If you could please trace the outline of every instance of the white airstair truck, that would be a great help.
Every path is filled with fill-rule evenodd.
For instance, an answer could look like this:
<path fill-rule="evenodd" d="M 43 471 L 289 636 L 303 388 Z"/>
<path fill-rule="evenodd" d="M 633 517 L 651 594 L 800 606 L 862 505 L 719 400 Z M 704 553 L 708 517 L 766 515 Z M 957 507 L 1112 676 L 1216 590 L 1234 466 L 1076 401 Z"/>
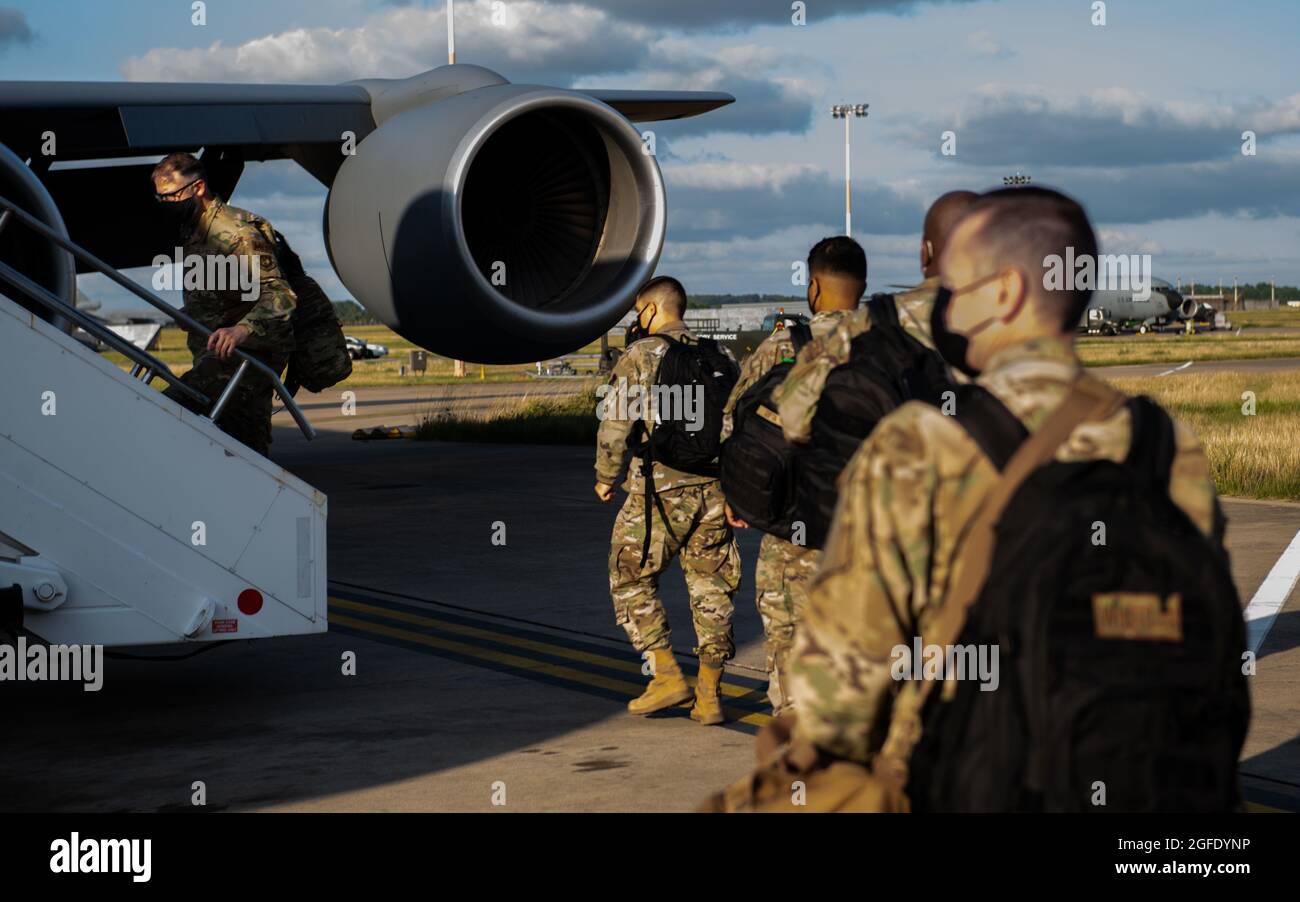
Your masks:
<path fill-rule="evenodd" d="M 192 414 L 149 385 L 155 379 L 181 384 L 163 363 L 75 309 L 74 256 L 84 270 L 98 270 L 190 328 L 206 329 L 70 242 L 53 200 L 18 158 L 0 146 L 5 189 L 0 202 L 0 248 L 17 238 L 3 233 L 26 228 L 41 241 L 27 241 L 28 256 L 0 258 L 0 626 L 59 645 L 152 646 L 318 633 L 327 629 L 326 496 L 222 432 L 216 424 L 230 391 L 213 400 L 209 416 Z M 131 375 L 93 352 L 68 333 L 75 324 L 135 362 Z M 311 427 L 276 377 L 279 397 L 310 439 Z M 242 353 L 241 375 L 251 367 L 275 373 Z"/>

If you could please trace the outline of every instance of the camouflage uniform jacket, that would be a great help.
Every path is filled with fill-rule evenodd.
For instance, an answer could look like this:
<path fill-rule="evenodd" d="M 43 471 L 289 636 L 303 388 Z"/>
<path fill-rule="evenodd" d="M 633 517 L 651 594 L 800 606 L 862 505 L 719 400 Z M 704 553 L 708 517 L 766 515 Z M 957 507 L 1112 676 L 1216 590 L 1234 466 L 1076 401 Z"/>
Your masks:
<path fill-rule="evenodd" d="M 268 222 L 255 214 L 227 205 L 218 198 L 184 236 L 184 252 L 187 258 L 195 255 L 204 261 L 204 282 L 208 279 L 207 260 L 213 256 L 230 256 L 240 267 L 251 266 L 251 258 L 257 258 L 259 284 L 249 290 L 257 296 L 246 301 L 236 279 L 228 278 L 225 289 L 207 285 L 198 290 L 187 288 L 184 292 L 184 309 L 192 317 L 212 330 L 239 325 L 247 327 L 251 334 L 241 348 L 284 358 L 293 352 L 294 342 L 290 319 L 296 304 L 296 297 L 282 273 L 277 257 L 274 231 Z M 196 358 L 206 348 L 206 338 L 190 333 L 187 342 Z M 224 268 L 232 277 L 235 270 Z"/>
<path fill-rule="evenodd" d="M 787 377 L 774 393 L 773 401 L 777 406 L 787 441 L 804 444 L 811 440 L 811 425 L 816 413 L 817 404 L 830 372 L 850 359 L 852 340 L 871 328 L 869 310 L 865 305 L 841 322 L 835 330 L 825 337 L 808 343 L 801 352 Z M 928 348 L 933 348 L 930 320 L 939 284 L 938 277 L 931 277 L 910 291 L 896 296 L 895 300 L 901 327 Z M 959 373 L 955 373 L 955 381 L 968 381 Z"/>
<path fill-rule="evenodd" d="M 628 474 L 622 488 L 630 494 L 641 494 L 645 489 L 639 459 L 628 459 L 635 445 L 644 439 L 646 431 L 636 425 L 642 422 L 648 430 L 654 423 L 655 411 L 650 402 L 657 372 L 672 339 L 693 345 L 700 340 L 680 321 L 669 324 L 655 334 L 630 344 L 612 370 L 599 405 L 601 417 L 597 438 L 596 473 L 598 482 L 615 485 L 626 464 Z M 656 461 L 653 468 L 654 489 L 660 491 L 712 482 L 718 478 L 682 472 Z M 626 409 L 620 410 L 620 398 L 625 399 Z"/>
<path fill-rule="evenodd" d="M 800 702 L 795 735 L 834 755 L 866 764 L 883 741 L 896 684 L 890 675 L 891 649 L 927 632 L 932 617 L 943 604 L 956 551 L 999 475 L 965 430 L 933 406 L 910 401 L 886 418 L 852 458 L 841 479 L 840 498 L 824 554 L 796 640 L 792 670 L 793 694 Z M 1080 365 L 1068 340 L 1031 341 L 997 353 L 977 382 L 996 396 L 1032 433 L 1060 403 Z M 1171 474 L 1170 497 L 1206 535 L 1214 535 L 1217 501 L 1207 459 L 1195 436 L 1183 424 L 1176 424 L 1176 453 Z M 1078 427 L 1056 454 L 1058 461 L 1123 460 L 1130 442 L 1130 415 L 1123 408 L 1107 420 Z"/>
<path fill-rule="evenodd" d="M 742 365 L 739 379 L 725 406 L 722 433 L 723 440 L 729 437 L 734 427 L 732 416 L 739 399 L 777 364 L 795 359 L 793 342 L 788 329 L 777 329 L 766 338 L 747 356 Z M 857 311 L 847 310 L 835 310 L 816 313 L 809 322 L 812 340 L 824 339 L 835 331 L 837 327 Z"/>

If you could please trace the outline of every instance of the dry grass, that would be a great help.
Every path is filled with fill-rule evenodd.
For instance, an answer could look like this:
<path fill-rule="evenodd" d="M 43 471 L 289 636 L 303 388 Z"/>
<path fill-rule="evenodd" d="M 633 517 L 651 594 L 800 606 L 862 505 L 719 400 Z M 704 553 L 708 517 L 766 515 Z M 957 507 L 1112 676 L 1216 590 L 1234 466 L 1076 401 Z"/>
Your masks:
<path fill-rule="evenodd" d="M 459 378 L 454 375 L 454 363 L 451 359 L 430 354 L 428 360 L 428 371 L 422 375 L 400 374 L 400 367 L 407 363 L 407 353 L 418 348 L 384 326 L 350 326 L 344 328 L 345 334 L 388 347 L 390 355 L 374 360 L 354 360 L 352 376 L 339 385 L 339 389 L 368 387 L 461 384 L 469 381 L 516 382 L 528 379 L 529 365 L 467 365 L 467 377 Z M 164 328 L 160 336 L 159 347 L 151 352 L 170 367 L 175 374 L 181 375 L 190 368 L 192 360 L 185 344 L 185 334 L 178 328 Z M 126 371 L 133 365 L 121 354 L 110 353 L 104 357 Z M 596 367 L 596 358 L 592 357 L 589 363 L 579 360 L 573 364 L 580 373 Z M 600 352 L 597 342 L 575 353 L 596 355 Z M 621 339 L 611 344 L 621 346 Z"/>
<path fill-rule="evenodd" d="M 1216 485 L 1221 494 L 1254 498 L 1300 500 L 1300 371 L 1256 374 L 1219 373 L 1179 374 L 1163 377 L 1112 379 L 1112 383 L 1129 394 L 1148 394 L 1193 429 L 1207 450 Z M 1243 413 L 1245 392 L 1254 393 L 1255 414 Z"/>
<path fill-rule="evenodd" d="M 1300 371 L 1256 374 L 1208 373 L 1109 380 L 1127 394 L 1149 394 L 1194 431 L 1205 446 L 1219 493 L 1229 496 L 1300 501 Z M 487 413 L 449 410 L 430 411 L 419 424 L 418 439 L 477 442 L 593 445 L 596 433 L 594 385 L 571 397 L 527 396 L 502 403 Z M 1245 392 L 1254 393 L 1254 414 L 1243 413 Z"/>
<path fill-rule="evenodd" d="M 1292 335 L 1254 335 L 1247 333 L 1238 336 L 1232 331 L 1203 333 L 1195 336 L 1160 334 L 1107 337 L 1081 337 L 1077 342 L 1079 356 L 1087 366 L 1158 363 L 1180 363 L 1188 361 L 1232 360 L 1266 358 L 1300 357 L 1300 333 Z"/>
<path fill-rule="evenodd" d="M 1279 327 L 1300 327 L 1300 308 L 1282 307 L 1272 310 L 1259 310 L 1232 312 L 1228 314 L 1229 319 L 1237 326 L 1274 328 Z"/>
<path fill-rule="evenodd" d="M 1282 357 L 1300 357 L 1300 333 L 1258 335 L 1223 332 L 1196 336 L 1166 335 L 1081 338 L 1078 342 L 1080 357 L 1090 366 Z M 400 375 L 400 369 L 415 346 L 383 326 L 347 326 L 346 334 L 389 347 L 390 355 L 378 360 L 355 360 L 353 374 L 340 387 L 414 386 L 463 383 L 467 381 L 508 382 L 524 381 L 530 365 L 485 366 L 469 365 L 465 379 L 453 376 L 453 360 L 430 354 L 427 373 L 420 375 Z M 179 375 L 189 369 L 191 360 L 184 341 L 184 333 L 174 327 L 162 330 L 159 349 L 153 353 Z M 1279 324 L 1300 324 L 1300 311 L 1282 310 L 1243 314 L 1237 316 L 1269 316 Z M 588 360 L 574 360 L 574 366 L 581 374 L 597 366 L 594 355 Z M 131 368 L 126 359 L 116 353 L 104 356 L 124 369 Z M 576 354 L 596 355 L 600 348 L 595 342 Z M 621 346 L 621 338 L 610 340 L 613 347 Z"/>
<path fill-rule="evenodd" d="M 1300 500 L 1300 372 L 1252 374 L 1210 373 L 1110 380 L 1127 393 L 1152 395 L 1195 431 L 1206 447 L 1219 491 L 1228 496 Z M 597 425 L 594 396 L 587 390 L 572 396 L 524 395 L 486 412 L 429 409 L 420 426 L 420 438 L 459 441 L 594 444 Z M 1086 338 L 1079 341 L 1080 355 L 1089 365 L 1300 356 L 1300 335 L 1256 337 L 1211 333 L 1192 338 L 1156 335 L 1130 338 Z M 346 333 L 388 346 L 392 356 L 376 361 L 355 361 L 354 374 L 339 387 L 440 384 L 478 380 L 479 370 L 472 366 L 467 381 L 453 378 L 451 360 L 431 356 L 428 375 L 399 377 L 396 370 L 412 345 L 383 326 L 355 326 Z M 164 329 L 157 354 L 179 374 L 188 369 L 190 361 L 180 329 Z M 1234 315 L 1238 321 L 1250 316 L 1250 326 L 1300 325 L 1300 311 L 1287 309 Z M 485 367 L 485 381 L 521 381 L 525 366 Z M 1249 390 L 1256 396 L 1256 415 L 1242 414 L 1242 395 Z M 106 355 L 125 367 L 121 355 Z"/>
<path fill-rule="evenodd" d="M 502 443 L 595 445 L 597 429 L 595 386 L 587 383 L 587 390 L 575 395 L 563 396 L 523 396 L 503 402 L 486 412 L 457 411 L 453 408 L 430 411 L 423 415 L 417 428 L 416 439 L 424 440 Z"/>

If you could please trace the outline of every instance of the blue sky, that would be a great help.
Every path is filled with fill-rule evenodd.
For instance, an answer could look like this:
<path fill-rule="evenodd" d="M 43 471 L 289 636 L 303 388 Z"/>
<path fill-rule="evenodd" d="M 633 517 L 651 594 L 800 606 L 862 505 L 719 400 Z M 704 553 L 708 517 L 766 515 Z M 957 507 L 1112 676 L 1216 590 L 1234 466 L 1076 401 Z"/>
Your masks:
<path fill-rule="evenodd" d="M 1156 274 L 1173 280 L 1300 282 L 1300 67 L 1293 43 L 1300 32 L 1300 4 L 1278 0 L 1116 0 L 1107 4 L 1105 26 L 1091 25 L 1091 0 L 901 2 L 897 0 L 808 0 L 806 27 L 791 25 L 788 0 L 591 0 L 585 3 L 506 0 L 506 25 L 491 24 L 492 0 L 461 0 L 457 5 L 459 59 L 495 68 L 512 80 L 575 86 L 706 88 L 733 91 L 739 103 L 707 118 L 653 126 L 669 191 L 670 229 L 661 270 L 678 274 L 694 292 L 791 292 L 789 268 L 815 240 L 843 230 L 842 126 L 828 115 L 832 102 L 870 102 L 871 118 L 854 122 L 854 234 L 868 249 L 872 290 L 915 279 L 920 218 L 932 198 L 953 187 L 988 188 L 1018 169 L 1073 194 L 1089 208 L 1108 252 L 1151 253 Z M 191 0 L 0 0 L 0 79 L 276 81 L 325 82 L 416 74 L 446 59 L 441 0 L 208 0 L 206 26 L 191 25 Z M 335 297 L 347 295 L 328 267 L 319 227 L 324 190 L 288 163 L 253 164 L 233 201 L 272 218 Z M 1242 156 L 1240 135 L 1247 129 L 1258 134 L 1258 154 Z M 957 155 L 939 154 L 942 132 L 956 132 Z"/>

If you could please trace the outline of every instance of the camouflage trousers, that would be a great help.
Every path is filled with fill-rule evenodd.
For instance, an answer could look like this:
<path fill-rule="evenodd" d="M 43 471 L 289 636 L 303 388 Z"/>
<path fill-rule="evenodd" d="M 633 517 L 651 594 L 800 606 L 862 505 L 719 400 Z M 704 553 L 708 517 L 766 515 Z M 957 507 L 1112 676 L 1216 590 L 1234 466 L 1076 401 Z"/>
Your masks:
<path fill-rule="evenodd" d="M 243 376 L 217 422 L 220 429 L 263 456 L 268 454 L 271 441 L 271 419 L 274 388 L 270 380 L 251 367 Z M 205 352 L 196 357 L 193 368 L 181 376 L 181 381 L 210 398 L 209 404 L 204 406 L 170 387 L 165 394 L 193 412 L 206 416 L 238 368 L 240 361 L 234 357 L 222 361 L 212 354 Z M 283 371 L 284 361 L 258 354 L 259 358 L 278 373 Z"/>
<path fill-rule="evenodd" d="M 806 608 L 811 581 L 820 563 L 821 553 L 819 549 L 797 545 L 769 534 L 763 534 L 755 572 L 756 604 L 764 629 L 766 640 L 766 667 L 769 677 L 768 695 L 775 715 L 780 715 L 792 707 L 787 678 L 789 660 L 793 647 L 796 627 Z"/>
<path fill-rule="evenodd" d="M 725 517 L 723 495 L 717 481 L 658 492 L 659 505 L 651 502 L 651 519 L 647 526 L 644 494 L 628 495 L 614 523 L 609 560 L 610 588 L 617 622 L 624 628 L 637 652 L 671 648 L 670 626 L 658 590 L 660 575 L 679 554 L 687 585 L 697 643 L 695 650 L 702 663 L 718 666 L 733 657 L 735 649 L 732 627 L 733 606 L 732 597 L 740 584 L 741 570 L 739 553 L 732 530 Z M 647 528 L 650 533 L 649 551 L 643 566 L 641 560 Z"/>

